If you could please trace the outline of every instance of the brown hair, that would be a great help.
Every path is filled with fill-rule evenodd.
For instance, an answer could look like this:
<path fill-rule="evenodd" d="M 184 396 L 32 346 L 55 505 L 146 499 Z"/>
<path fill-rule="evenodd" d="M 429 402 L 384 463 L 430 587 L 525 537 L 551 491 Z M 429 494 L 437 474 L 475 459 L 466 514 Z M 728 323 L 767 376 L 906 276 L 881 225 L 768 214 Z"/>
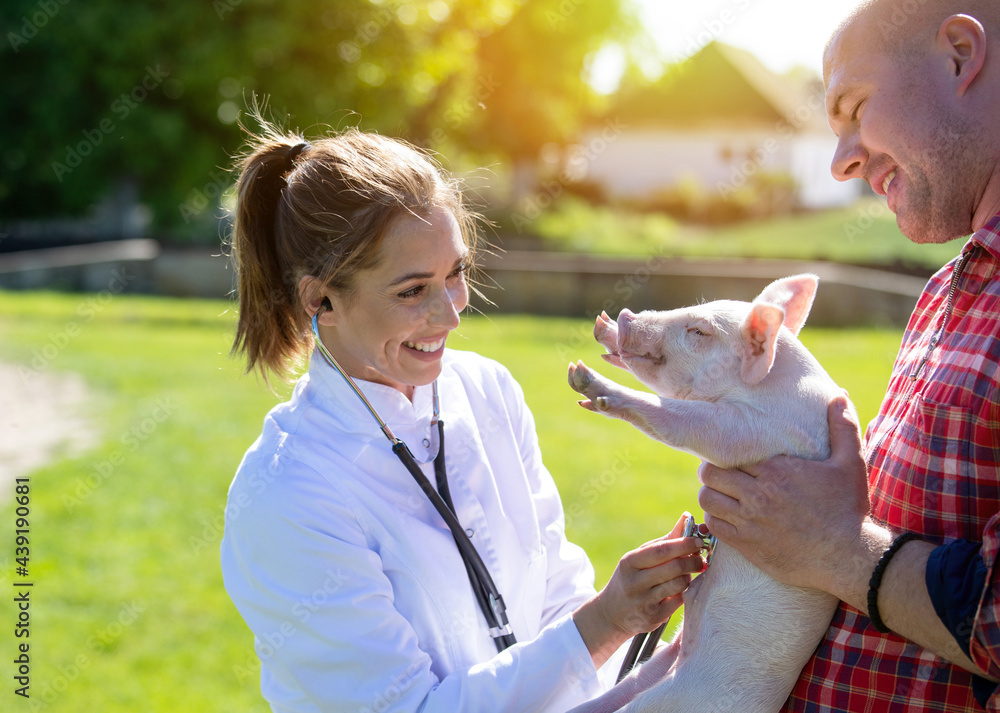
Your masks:
<path fill-rule="evenodd" d="M 238 160 L 237 200 L 230 252 L 236 269 L 239 318 L 232 353 L 246 356 L 248 373 L 256 367 L 267 382 L 268 370 L 285 380 L 302 365 L 313 345 L 309 316 L 300 302 L 298 284 L 303 276 L 314 276 L 324 285 L 351 295 L 357 273 L 378 264 L 380 243 L 391 225 L 402 215 L 425 217 L 433 206 L 449 209 L 458 222 L 472 261 L 477 241 L 477 215 L 467 208 L 459 183 L 446 175 L 439 165 L 425 153 L 401 140 L 351 129 L 309 142 L 297 133 L 279 131 L 257 116 L 264 130 L 261 136 L 250 134 L 248 151 Z"/>

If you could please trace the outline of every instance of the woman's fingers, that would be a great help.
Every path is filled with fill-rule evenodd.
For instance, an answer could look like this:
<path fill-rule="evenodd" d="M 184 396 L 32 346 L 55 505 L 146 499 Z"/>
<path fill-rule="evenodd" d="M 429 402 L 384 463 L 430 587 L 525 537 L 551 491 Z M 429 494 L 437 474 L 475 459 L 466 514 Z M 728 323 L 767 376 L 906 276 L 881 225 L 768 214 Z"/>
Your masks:
<path fill-rule="evenodd" d="M 687 588 L 693 575 L 703 571 L 706 566 L 698 548 L 692 551 L 685 549 L 685 554 L 680 554 L 668 560 L 647 568 L 634 570 L 626 579 L 626 587 L 632 596 L 654 602 L 658 602 L 681 593 Z"/>
<path fill-rule="evenodd" d="M 655 568 L 676 558 L 697 553 L 701 547 L 701 541 L 696 537 L 676 538 L 654 540 L 627 554 L 621 560 L 634 570 L 647 570 Z"/>

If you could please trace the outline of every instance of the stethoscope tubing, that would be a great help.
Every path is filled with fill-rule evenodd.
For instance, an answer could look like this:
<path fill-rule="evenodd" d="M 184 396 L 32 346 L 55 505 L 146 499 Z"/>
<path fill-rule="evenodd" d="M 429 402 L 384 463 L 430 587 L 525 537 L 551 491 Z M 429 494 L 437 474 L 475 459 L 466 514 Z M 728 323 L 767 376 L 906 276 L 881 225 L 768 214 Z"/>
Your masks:
<path fill-rule="evenodd" d="M 340 374 L 365 406 L 391 444 L 393 451 L 444 520 L 452 534 L 461 555 L 475 595 L 489 627 L 489 632 L 500 652 L 517 642 L 507 618 L 504 601 L 488 570 L 453 511 L 423 473 L 405 442 L 395 436 L 353 380 L 342 368 L 323 343 L 318 332 L 318 312 L 312 316 L 312 329 L 317 347 L 326 362 Z M 440 420 L 436 380 L 433 386 L 433 421 L 438 425 L 439 443 L 438 455 L 435 459 L 435 472 L 440 488 L 447 497 L 447 481 L 444 459 L 444 441 L 443 424 Z"/>

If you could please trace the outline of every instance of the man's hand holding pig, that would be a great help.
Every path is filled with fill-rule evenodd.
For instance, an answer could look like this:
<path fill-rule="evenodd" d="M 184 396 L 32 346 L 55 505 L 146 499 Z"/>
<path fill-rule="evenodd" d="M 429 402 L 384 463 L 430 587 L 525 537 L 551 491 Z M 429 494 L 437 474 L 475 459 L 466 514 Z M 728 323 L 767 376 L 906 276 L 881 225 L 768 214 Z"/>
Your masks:
<path fill-rule="evenodd" d="M 838 397 L 831 402 L 828 412 L 831 444 L 830 459 L 820 462 L 781 456 L 738 470 L 723 470 L 705 462 L 698 471 L 703 487 L 699 494 L 699 502 L 706 512 L 706 522 L 712 533 L 722 541 L 736 548 L 753 563 L 778 580 L 791 585 L 821 589 L 849 602 L 844 585 L 860 575 L 866 583 L 872 571 L 867 559 L 851 558 L 850 554 L 861 538 L 869 510 L 866 467 L 861 454 L 861 437 L 856 416 L 846 397 Z"/>
<path fill-rule="evenodd" d="M 682 605 L 682 595 L 690 583 L 693 574 L 703 571 L 704 563 L 700 553 L 701 542 L 695 537 L 683 537 L 684 519 L 683 515 L 668 535 L 646 543 L 622 557 L 608 583 L 597 595 L 575 611 L 573 617 L 579 631 L 592 656 L 595 666 L 599 667 L 627 640 L 636 634 L 651 631 L 668 619 Z"/>
<path fill-rule="evenodd" d="M 864 613 L 868 611 L 867 593 L 873 569 L 896 534 L 870 520 L 866 468 L 861 452 L 861 438 L 856 415 L 845 396 L 832 400 L 828 411 L 831 445 L 830 459 L 819 462 L 779 456 L 741 470 L 724 470 L 705 463 L 698 472 L 703 486 L 698 500 L 706 512 L 706 522 L 715 537 L 739 550 L 747 559 L 778 580 L 794 586 L 812 587 L 832 594 Z M 987 677 L 964 653 L 938 617 L 928 594 L 924 574 L 933 544 L 913 540 L 900 549 L 884 573 L 878 599 L 882 620 L 891 630 L 976 675 Z"/>

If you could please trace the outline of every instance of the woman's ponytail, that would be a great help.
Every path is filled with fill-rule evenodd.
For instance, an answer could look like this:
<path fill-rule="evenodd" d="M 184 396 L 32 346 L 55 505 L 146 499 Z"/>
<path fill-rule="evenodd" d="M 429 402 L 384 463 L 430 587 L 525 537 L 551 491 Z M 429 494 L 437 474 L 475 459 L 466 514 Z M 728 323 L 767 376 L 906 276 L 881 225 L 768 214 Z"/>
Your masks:
<path fill-rule="evenodd" d="M 240 176 L 237 185 L 237 206 L 233 231 L 232 249 L 238 284 L 239 315 L 233 353 L 246 355 L 248 372 L 257 367 L 266 380 L 268 367 L 280 372 L 298 366 L 302 338 L 294 285 L 287 284 L 286 263 L 278 246 L 280 228 L 277 224 L 276 217 L 288 174 L 294 167 L 294 159 L 309 145 L 298 136 L 264 141 L 238 165 Z"/>
<path fill-rule="evenodd" d="M 301 367 L 313 345 L 309 317 L 300 299 L 298 286 L 303 276 L 315 277 L 319 285 L 348 294 L 356 288 L 356 275 L 378 263 L 383 235 L 400 216 L 427 216 L 434 205 L 450 210 L 457 220 L 470 253 L 475 252 L 477 216 L 466 208 L 458 183 L 445 178 L 440 168 L 423 152 L 402 141 L 352 129 L 308 143 L 301 136 L 279 132 L 255 113 L 264 130 L 262 138 L 251 135 L 249 150 L 238 162 L 237 201 L 230 249 L 237 274 L 239 316 L 232 352 L 247 359 L 247 372 L 257 369 L 266 379 L 270 371 L 285 379 Z"/>

